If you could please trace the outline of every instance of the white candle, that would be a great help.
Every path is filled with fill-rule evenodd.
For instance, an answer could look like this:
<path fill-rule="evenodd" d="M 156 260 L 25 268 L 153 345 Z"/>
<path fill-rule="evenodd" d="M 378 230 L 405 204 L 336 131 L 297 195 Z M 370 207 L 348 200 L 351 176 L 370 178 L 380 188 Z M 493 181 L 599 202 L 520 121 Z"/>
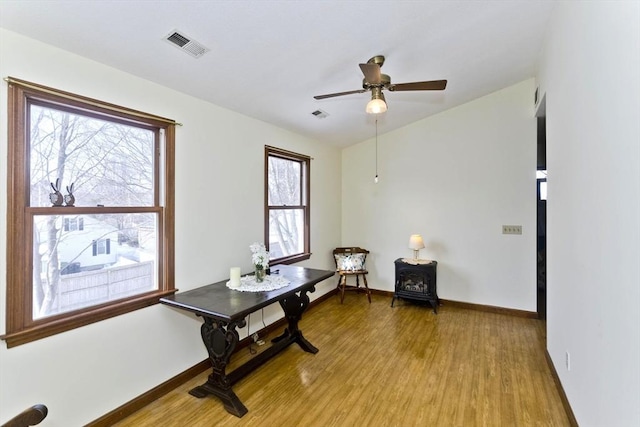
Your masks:
<path fill-rule="evenodd" d="M 233 287 L 239 287 L 240 285 L 241 268 L 239 267 L 232 267 L 230 270 L 230 286 Z"/>

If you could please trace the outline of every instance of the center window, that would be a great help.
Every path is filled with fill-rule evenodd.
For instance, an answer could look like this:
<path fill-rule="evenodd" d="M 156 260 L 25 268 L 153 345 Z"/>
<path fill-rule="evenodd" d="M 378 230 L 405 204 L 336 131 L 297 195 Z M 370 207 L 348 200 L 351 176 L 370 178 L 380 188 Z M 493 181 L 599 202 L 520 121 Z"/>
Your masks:
<path fill-rule="evenodd" d="M 265 213 L 265 242 L 270 254 L 270 263 L 292 263 L 306 259 L 310 257 L 309 230 L 309 191 L 310 187 L 309 180 L 310 157 L 267 146 L 265 150 L 265 198 L 266 202 Z"/>

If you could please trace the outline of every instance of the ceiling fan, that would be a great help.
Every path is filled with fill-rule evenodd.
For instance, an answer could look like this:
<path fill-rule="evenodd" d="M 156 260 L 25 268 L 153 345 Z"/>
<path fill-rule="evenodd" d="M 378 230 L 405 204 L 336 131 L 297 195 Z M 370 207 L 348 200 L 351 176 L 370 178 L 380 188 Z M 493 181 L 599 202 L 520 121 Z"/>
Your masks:
<path fill-rule="evenodd" d="M 317 100 L 371 91 L 372 97 L 366 108 L 366 112 L 372 114 L 384 113 L 387 109 L 386 102 L 382 90 L 397 91 L 413 91 L 436 90 L 443 90 L 446 88 L 447 80 L 438 80 L 395 84 L 391 83 L 390 75 L 382 74 L 380 70 L 385 60 L 385 56 L 379 55 L 371 58 L 365 63 L 359 64 L 361 70 L 364 75 L 362 89 L 315 96 L 313 97 Z"/>

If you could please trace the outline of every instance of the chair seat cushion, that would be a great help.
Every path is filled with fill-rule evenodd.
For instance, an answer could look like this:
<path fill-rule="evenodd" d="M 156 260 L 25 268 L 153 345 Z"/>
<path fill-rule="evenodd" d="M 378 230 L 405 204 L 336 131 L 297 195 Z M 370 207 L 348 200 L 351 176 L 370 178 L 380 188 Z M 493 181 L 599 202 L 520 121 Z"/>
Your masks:
<path fill-rule="evenodd" d="M 366 270 L 357 270 L 351 271 L 339 270 L 336 272 L 340 275 L 344 276 L 359 275 L 363 275 L 368 274 L 368 271 Z"/>
<path fill-rule="evenodd" d="M 355 254 L 334 255 L 336 260 L 337 270 L 342 271 L 356 271 L 363 270 L 364 266 L 365 258 L 366 254 L 362 253 L 353 253 Z"/>

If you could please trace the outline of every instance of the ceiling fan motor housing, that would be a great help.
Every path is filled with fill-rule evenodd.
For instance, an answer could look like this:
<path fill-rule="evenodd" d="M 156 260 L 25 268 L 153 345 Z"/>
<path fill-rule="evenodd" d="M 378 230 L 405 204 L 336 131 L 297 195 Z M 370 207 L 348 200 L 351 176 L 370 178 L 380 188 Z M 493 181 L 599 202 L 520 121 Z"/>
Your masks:
<path fill-rule="evenodd" d="M 371 58 L 367 61 L 367 63 L 379 65 L 381 68 L 384 63 L 385 59 L 386 58 L 382 55 L 378 55 Z"/>
<path fill-rule="evenodd" d="M 391 83 L 391 79 L 389 75 L 384 74 L 380 74 L 380 82 L 373 84 L 368 82 L 366 78 L 363 79 L 363 88 L 369 90 L 372 88 L 379 87 L 387 89 Z"/>

